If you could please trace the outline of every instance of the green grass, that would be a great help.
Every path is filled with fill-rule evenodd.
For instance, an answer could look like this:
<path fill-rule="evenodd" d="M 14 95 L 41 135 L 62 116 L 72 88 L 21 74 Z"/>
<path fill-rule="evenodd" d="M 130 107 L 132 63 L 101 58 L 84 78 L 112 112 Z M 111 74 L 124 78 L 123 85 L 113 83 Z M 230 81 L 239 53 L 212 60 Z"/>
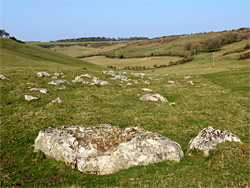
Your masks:
<path fill-rule="evenodd" d="M 95 48 L 90 46 L 96 43 L 94 43 L 88 44 L 87 47 L 79 45 L 67 46 L 56 46 L 50 49 L 53 51 L 56 51 L 61 53 L 67 55 L 74 57 L 84 56 L 91 55 L 96 55 L 102 53 L 103 53 L 119 48 L 123 47 L 127 45 L 127 43 L 123 42 L 121 43 L 112 43 L 112 45 L 110 46 L 106 46 Z"/>
<path fill-rule="evenodd" d="M 111 66 L 115 67 L 119 69 L 123 69 L 126 66 L 145 66 L 151 68 L 153 68 L 154 65 L 159 65 L 157 66 L 164 65 L 162 64 L 168 65 L 170 61 L 177 61 L 183 59 L 179 57 L 172 57 L 168 56 L 160 57 L 155 57 L 137 58 L 121 59 L 107 58 L 104 56 L 96 56 L 92 57 L 84 58 L 85 61 L 105 67 Z"/>
<path fill-rule="evenodd" d="M 1 39 L 1 73 L 12 80 L 10 81 L 0 80 L 1 92 L 1 129 L 1 187 L 8 187 L 142 187 L 249 187 L 249 108 L 249 95 L 248 91 L 249 77 L 248 60 L 237 61 L 237 53 L 229 59 L 218 54 L 219 60 L 212 69 L 211 65 L 211 53 L 198 54 L 196 60 L 186 64 L 156 70 L 151 77 L 160 80 L 150 80 L 150 85 L 144 84 L 140 78 L 131 75 L 127 77 L 140 82 L 131 86 L 120 86 L 119 80 L 110 80 L 111 76 L 100 73 L 104 68 L 70 57 L 41 48 L 28 45 L 24 45 L 5 39 Z M 204 157 L 198 154 L 190 157 L 186 155 L 179 163 L 170 161 L 144 166 L 140 166 L 120 171 L 116 174 L 100 176 L 94 175 L 86 175 L 76 170 L 71 169 L 61 162 L 46 158 L 41 152 L 34 154 L 32 145 L 40 130 L 50 126 L 71 125 L 95 125 L 101 123 L 107 123 L 124 128 L 130 126 L 141 126 L 147 130 L 161 134 L 179 143 L 185 153 L 189 140 L 196 136 L 202 128 L 209 126 L 219 129 L 228 129 L 241 138 L 243 144 L 231 143 L 220 144 L 217 150 L 212 151 L 208 157 Z M 55 86 L 46 84 L 53 79 L 48 77 L 38 78 L 35 74 L 42 69 L 50 73 L 63 72 L 69 82 L 78 75 L 87 73 L 109 81 L 112 85 L 99 87 L 95 86 L 91 87 L 79 84 L 74 84 L 67 90 L 57 90 Z M 175 102 L 176 106 L 170 106 L 165 103 L 142 102 L 137 95 L 149 93 L 140 89 L 145 87 L 152 89 L 154 93 L 159 93 L 165 97 L 171 102 Z M 25 82 L 33 82 L 38 87 L 48 88 L 49 94 L 43 94 L 29 90 Z M 28 102 L 24 100 L 24 94 L 30 94 L 41 98 L 41 100 Z M 191 86 L 184 79 L 184 75 L 191 75 L 195 85 Z M 59 96 L 64 101 L 60 104 L 52 104 L 51 101 Z M 167 83 L 168 79 L 176 81 L 175 85 Z M 230 48 L 221 50 L 217 53 L 222 53 Z M 86 72 L 82 67 L 88 67 Z M 143 80 L 149 80 L 146 76 Z"/>
<path fill-rule="evenodd" d="M 34 68 L 35 67 L 44 69 L 53 67 L 68 68 L 72 67 L 77 68 L 75 67 L 81 68 L 79 67 L 93 68 L 98 69 L 99 66 L 94 65 L 90 63 L 58 53 L 50 51 L 50 50 L 35 46 L 27 44 L 22 44 L 8 39 L 2 38 L 0 38 L 1 52 L 1 69 L 10 68 L 23 68 L 27 69 L 30 67 Z"/>

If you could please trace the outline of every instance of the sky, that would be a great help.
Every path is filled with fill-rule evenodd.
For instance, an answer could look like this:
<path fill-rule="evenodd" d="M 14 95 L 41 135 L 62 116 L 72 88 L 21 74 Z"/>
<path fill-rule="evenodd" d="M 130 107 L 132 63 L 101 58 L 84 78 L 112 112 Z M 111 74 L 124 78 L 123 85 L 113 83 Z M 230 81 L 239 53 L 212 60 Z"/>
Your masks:
<path fill-rule="evenodd" d="M 93 0 L 5 0 L 0 0 L 0 28 L 3 29 L 20 40 L 27 41 L 48 41 L 71 38 L 104 36 L 105 37 L 131 37 L 138 36 L 151 38 L 172 35 L 185 34 L 236 29 L 243 27 L 250 27 L 250 0 L 152 0 Z"/>

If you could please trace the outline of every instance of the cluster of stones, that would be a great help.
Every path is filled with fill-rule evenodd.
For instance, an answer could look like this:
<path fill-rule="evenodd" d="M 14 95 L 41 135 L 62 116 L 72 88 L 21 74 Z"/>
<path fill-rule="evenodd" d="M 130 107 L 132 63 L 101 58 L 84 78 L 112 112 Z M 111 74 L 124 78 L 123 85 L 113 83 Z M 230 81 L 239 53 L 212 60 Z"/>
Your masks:
<path fill-rule="evenodd" d="M 146 165 L 159 162 L 166 160 L 173 160 L 179 162 L 184 155 L 180 145 L 176 142 L 169 139 L 161 135 L 147 131 L 140 127 L 128 127 L 123 129 L 107 124 L 102 124 L 94 126 L 86 126 L 82 125 L 70 126 L 50 127 L 40 131 L 34 145 L 35 151 L 41 150 L 47 157 L 62 161 L 72 168 L 77 169 L 83 173 L 104 175 L 105 174 L 112 174 L 122 169 L 126 169 L 133 166 L 142 165 Z M 189 142 L 187 150 L 203 150 L 205 155 L 208 155 L 208 151 L 211 149 L 215 149 L 217 144 L 227 141 L 241 142 L 239 138 L 227 130 L 216 130 L 211 127 L 203 129 L 198 135 Z"/>
<path fill-rule="evenodd" d="M 55 85 L 66 84 L 71 85 L 71 83 L 66 80 L 54 80 L 50 82 L 47 84 Z M 43 88 L 31 88 L 30 86 L 29 86 L 31 92 L 32 91 L 39 91 L 40 93 L 47 94 L 48 92 L 48 90 Z M 31 95 L 25 95 L 25 100 L 29 101 L 33 100 L 37 100 L 41 98 L 39 98 Z M 47 77 L 52 76 L 48 73 L 46 72 L 38 72 L 37 75 L 38 77 L 43 78 L 43 77 Z M 54 73 L 54 75 L 50 78 L 56 79 L 66 77 L 62 75 L 64 74 L 62 73 Z M 59 97 L 56 99 L 51 101 L 54 103 L 61 103 L 62 101 Z M 65 89 L 68 88 L 64 85 L 63 85 L 58 89 Z M 30 85 L 32 86 L 36 84 L 28 82 L 25 84 Z"/>
<path fill-rule="evenodd" d="M 74 83 L 82 83 L 82 84 L 91 86 L 94 85 L 109 85 L 111 84 L 107 81 L 102 80 L 97 77 L 93 77 L 89 74 L 83 74 L 79 76 L 76 76 L 74 80 L 71 81 Z M 42 71 L 44 72 L 38 72 L 37 75 L 39 77 L 47 77 L 51 76 L 51 78 L 56 79 L 49 82 L 48 84 L 53 85 L 60 85 L 60 86 L 59 90 L 63 90 L 68 88 L 64 85 L 72 85 L 70 82 L 64 79 L 58 79 L 66 77 L 61 73 L 55 73 L 52 77 L 49 73 Z M 119 74 L 116 74 L 116 72 L 112 70 L 108 71 L 102 71 L 102 73 L 113 76 L 109 79 L 114 80 L 120 80 L 121 82 L 122 83 L 118 85 L 124 86 L 121 84 L 124 82 L 129 82 L 125 85 L 129 86 L 134 84 L 128 81 L 132 81 L 136 84 L 139 83 L 138 80 L 132 80 L 126 76 L 125 75 L 129 74 L 126 72 L 119 72 Z M 144 101 L 161 102 L 169 102 L 166 98 L 159 94 L 155 93 L 156 94 L 146 94 L 142 96 L 138 95 L 140 96 L 140 100 Z M 158 79 L 154 79 L 151 74 L 147 74 L 143 72 L 141 73 L 133 73 L 132 71 L 131 75 L 136 77 L 140 77 L 143 83 L 145 84 L 149 84 L 151 83 L 147 80 L 142 80 L 146 77 L 150 80 L 159 80 L 163 78 Z M 32 88 L 29 90 L 34 91 L 38 91 L 42 93 L 48 93 L 47 89 L 41 88 Z M 25 99 L 29 101 L 32 100 L 38 99 L 40 98 L 29 95 L 25 95 Z M 194 81 L 190 80 L 186 82 L 189 84 L 194 85 Z M 9 80 L 9 79 L 2 75 L 0 75 L 0 78 L 3 79 Z M 83 78 L 93 79 L 91 83 L 90 83 Z M 184 76 L 184 79 L 187 80 L 191 78 L 191 76 Z M 146 88 L 142 88 L 142 90 L 147 91 L 153 91 L 150 89 Z M 175 84 L 175 81 L 173 81 L 169 80 L 168 83 L 173 84 Z M 174 101 L 173 103 L 169 103 L 170 106 L 175 105 Z M 61 101 L 61 99 L 59 100 L 53 100 L 53 102 L 57 101 Z M 26 83 L 28 84 L 33 85 L 35 84 L 30 83 Z M 167 75 L 169 74 L 164 74 Z"/>
<path fill-rule="evenodd" d="M 173 160 L 179 162 L 184 155 L 179 144 L 161 135 L 147 131 L 139 127 L 130 127 L 123 129 L 107 124 L 102 124 L 95 126 L 72 126 L 50 127 L 40 131 L 38 136 L 35 141 L 35 151 L 42 150 L 46 156 L 65 162 L 69 166 L 74 169 L 75 168 L 82 172 L 92 174 L 112 174 L 122 169 L 126 169 L 133 166 L 150 164 L 166 160 Z"/>

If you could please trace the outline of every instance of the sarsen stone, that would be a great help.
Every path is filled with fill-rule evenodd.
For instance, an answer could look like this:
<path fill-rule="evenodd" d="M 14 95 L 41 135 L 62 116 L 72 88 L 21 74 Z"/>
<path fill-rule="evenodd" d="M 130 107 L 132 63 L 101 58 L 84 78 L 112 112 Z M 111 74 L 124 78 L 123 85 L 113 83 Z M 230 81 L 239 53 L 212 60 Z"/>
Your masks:
<path fill-rule="evenodd" d="M 111 174 L 123 169 L 138 165 L 146 165 L 166 160 L 173 160 L 179 162 L 183 156 L 183 152 L 179 144 L 161 135 L 147 131 L 139 127 L 130 127 L 123 129 L 107 124 L 102 124 L 94 126 L 84 126 L 82 125 L 72 126 L 50 127 L 40 131 L 38 136 L 35 141 L 35 151 L 40 150 L 44 152 L 46 156 L 65 162 L 69 166 L 74 169 L 75 168 L 84 173 L 95 174 Z"/>

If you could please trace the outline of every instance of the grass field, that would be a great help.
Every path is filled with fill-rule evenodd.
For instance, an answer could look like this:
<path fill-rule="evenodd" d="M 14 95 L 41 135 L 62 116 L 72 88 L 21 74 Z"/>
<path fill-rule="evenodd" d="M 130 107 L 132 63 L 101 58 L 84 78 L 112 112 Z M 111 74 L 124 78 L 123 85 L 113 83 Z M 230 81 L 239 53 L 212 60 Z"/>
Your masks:
<path fill-rule="evenodd" d="M 222 54 L 243 47 L 245 43 L 237 43 L 226 46 L 220 51 L 216 52 L 215 67 L 212 67 L 211 53 L 204 53 L 196 55 L 195 60 L 186 64 L 169 67 L 145 72 L 152 73 L 153 81 L 146 77 L 142 79 L 127 73 L 128 77 L 140 83 L 129 86 L 123 85 L 117 80 L 110 80 L 111 76 L 100 72 L 106 68 L 42 48 L 16 42 L 1 38 L 1 73 L 12 81 L 0 80 L 1 92 L 1 129 L 1 187 L 138 187 L 249 187 L 249 157 L 250 153 L 249 130 L 249 60 L 237 60 L 240 54 L 236 53 L 223 56 Z M 220 144 L 216 150 L 211 151 L 208 157 L 201 156 L 199 152 L 192 156 L 185 155 L 179 163 L 170 161 L 144 166 L 140 166 L 120 171 L 116 174 L 99 176 L 95 175 L 86 175 L 65 165 L 65 163 L 46 158 L 41 152 L 34 153 L 32 145 L 40 130 L 50 126 L 71 125 L 95 125 L 102 123 L 108 123 L 123 128 L 130 126 L 141 126 L 147 130 L 161 134 L 179 143 L 185 153 L 189 141 L 197 135 L 199 131 L 208 126 L 218 129 L 228 129 L 240 137 L 243 144 L 231 143 Z M 69 82 L 78 75 L 87 73 L 108 81 L 113 85 L 105 86 L 95 86 L 91 87 L 75 83 L 66 90 L 57 90 L 58 87 L 46 84 L 53 79 L 47 77 L 39 79 L 36 75 L 38 71 L 46 71 L 52 74 L 56 72 L 63 72 Z M 149 93 L 140 89 L 146 87 L 152 89 L 154 93 L 159 93 L 165 97 L 171 102 L 175 102 L 176 106 L 171 106 L 166 103 L 143 102 L 139 100 L 138 93 L 143 94 Z M 37 87 L 42 87 L 48 89 L 49 93 L 45 94 L 30 91 L 26 82 L 32 82 Z M 29 94 L 39 97 L 40 100 L 28 102 L 24 100 L 24 94 Z M 188 84 L 183 75 L 190 75 L 195 84 L 194 86 Z M 60 104 L 52 104 L 51 101 L 59 96 L 64 101 Z M 168 80 L 173 80 L 177 84 L 168 84 Z M 150 80 L 150 85 L 144 84 L 144 80 Z M 81 68 L 86 67 L 87 71 Z"/>
<path fill-rule="evenodd" d="M 88 42 L 27 42 L 27 44 L 36 45 L 77 45 L 82 44 L 97 43 L 108 43 L 112 44 L 123 43 L 128 43 L 128 41 L 92 41 Z"/>
<path fill-rule="evenodd" d="M 154 65 L 159 65 L 157 66 L 164 65 L 162 64 L 168 65 L 170 61 L 177 61 L 183 58 L 178 57 L 172 57 L 168 56 L 160 57 L 154 57 L 138 58 L 120 59 L 107 58 L 104 56 L 96 56 L 92 57 L 85 58 L 82 60 L 105 67 L 111 66 L 115 67 L 119 69 L 123 69 L 126 66 L 145 66 L 148 68 L 153 68 Z"/>
<path fill-rule="evenodd" d="M 88 55 L 94 55 L 107 52 L 112 50 L 126 46 L 128 44 L 125 42 L 121 42 L 123 43 L 112 43 L 112 45 L 111 46 L 93 47 L 90 46 L 97 43 L 92 43 L 87 45 L 87 46 L 78 45 L 68 46 L 56 46 L 52 48 L 51 49 L 51 50 L 59 52 L 63 54 L 68 55 L 74 57 L 76 57 Z M 108 44 L 110 44 L 109 42 Z"/>

